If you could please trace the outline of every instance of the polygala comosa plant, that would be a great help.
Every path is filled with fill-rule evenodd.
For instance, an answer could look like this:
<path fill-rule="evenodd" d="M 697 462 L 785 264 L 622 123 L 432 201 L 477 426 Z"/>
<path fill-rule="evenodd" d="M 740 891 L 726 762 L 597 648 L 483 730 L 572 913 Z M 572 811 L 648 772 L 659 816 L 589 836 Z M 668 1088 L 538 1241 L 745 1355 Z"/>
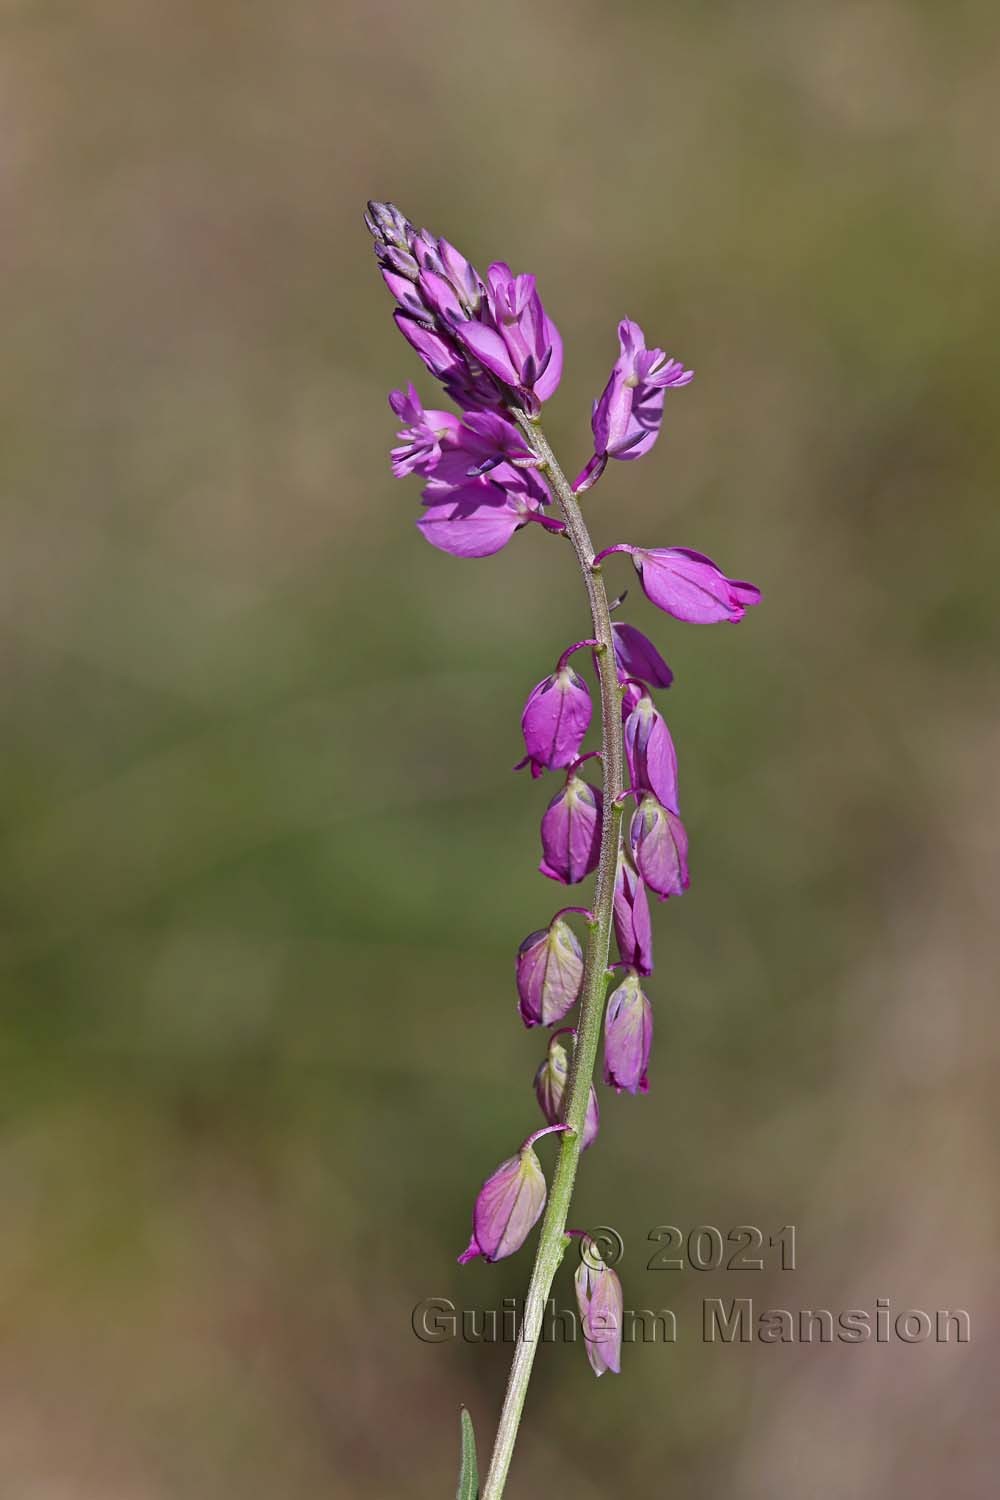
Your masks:
<path fill-rule="evenodd" d="M 681 895 L 689 885 L 688 841 L 681 815 L 675 743 L 653 692 L 670 689 L 674 675 L 655 644 L 631 624 L 613 617 L 626 595 L 609 604 L 604 582 L 604 562 L 620 555 L 631 560 L 643 592 L 664 614 L 689 623 L 737 622 L 761 597 L 755 585 L 729 578 L 709 557 L 688 548 L 619 543 L 595 554 L 580 505 L 612 461 L 634 461 L 651 451 L 661 431 L 667 393 L 687 387 L 694 374 L 658 348 L 647 348 L 644 330 L 627 318 L 618 325 L 619 354 L 592 411 L 593 454 L 571 484 L 557 462 L 540 423 L 542 407 L 560 385 L 563 342 L 539 295 L 534 277 L 495 261 L 483 277 L 449 242 L 413 225 L 391 204 L 370 202 L 366 217 L 382 276 L 395 301 L 395 324 L 458 410 L 425 408 L 413 383 L 391 393 L 388 401 L 401 426 L 390 458 L 395 476 L 418 475 L 423 484 L 418 528 L 434 547 L 460 558 L 488 558 L 530 527 L 571 544 L 587 595 L 591 633 L 551 655 L 522 712 L 523 760 L 532 778 L 554 773 L 558 784 L 541 817 L 541 874 L 568 887 L 597 874 L 591 906 L 564 906 L 520 942 L 514 964 L 519 1013 L 524 1026 L 553 1028 L 533 1084 L 543 1123 L 486 1177 L 473 1206 L 470 1242 L 458 1259 L 495 1261 L 518 1252 L 540 1218 L 541 1229 L 506 1394 L 481 1500 L 499 1500 L 504 1491 L 547 1298 L 560 1261 L 575 1235 L 582 1243 L 575 1285 L 589 1363 L 596 1375 L 620 1370 L 623 1303 L 620 1279 L 586 1235 L 566 1225 L 580 1155 L 598 1136 L 599 1112 L 593 1077 L 603 1031 L 603 1080 L 621 1095 L 647 1092 L 654 1025 L 648 982 L 653 970 L 649 893 L 663 900 Z M 459 1500 L 477 1500 L 480 1494 L 471 1421 L 463 1411 Z M 599 697 L 601 749 L 583 750 L 593 715 L 592 695 L 582 668 L 593 663 Z M 550 1184 L 534 1146 L 548 1134 L 559 1141 Z"/>

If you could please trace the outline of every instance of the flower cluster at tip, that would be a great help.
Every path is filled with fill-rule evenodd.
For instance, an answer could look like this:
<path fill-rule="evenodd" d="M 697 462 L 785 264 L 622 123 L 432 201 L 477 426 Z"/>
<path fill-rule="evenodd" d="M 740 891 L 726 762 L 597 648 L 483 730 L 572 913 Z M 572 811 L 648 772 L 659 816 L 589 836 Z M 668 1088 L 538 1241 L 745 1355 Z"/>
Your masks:
<path fill-rule="evenodd" d="M 555 392 L 562 373 L 562 342 L 530 275 L 516 275 L 501 261 L 490 266 L 485 278 L 447 241 L 413 227 L 393 205 L 372 202 L 366 218 L 383 278 L 396 300 L 396 325 L 460 411 L 425 409 L 414 386 L 391 392 L 390 406 L 402 424 L 390 459 L 397 478 L 416 473 L 425 483 L 420 530 L 435 547 L 457 556 L 484 557 L 497 552 L 532 521 L 558 535 L 565 523 L 551 514 L 553 497 L 530 433 L 544 401 Z M 674 675 L 653 642 L 631 624 L 615 619 L 611 628 L 629 782 L 624 798 L 634 800 L 617 858 L 612 914 L 618 959 L 607 970 L 614 985 L 604 1016 L 604 1082 L 619 1092 L 646 1093 L 654 1019 L 644 983 L 653 970 L 649 892 L 664 901 L 688 888 L 688 840 L 680 814 L 677 758 L 670 732 L 652 692 L 670 688 Z M 544 1210 L 548 1187 L 533 1144 L 547 1133 L 569 1130 L 563 1118 L 570 1080 L 572 1025 L 560 1026 L 582 995 L 586 969 L 582 946 L 567 918 L 574 913 L 594 921 L 586 907 L 565 907 L 521 943 L 514 963 L 519 1012 L 525 1027 L 554 1027 L 533 1084 L 545 1124 L 484 1182 L 474 1207 L 472 1238 L 459 1259 L 495 1261 L 518 1251 Z M 596 639 L 567 646 L 552 671 L 531 690 L 520 720 L 526 754 L 515 769 L 529 768 L 533 778 L 555 771 L 564 779 L 542 815 L 540 873 L 563 885 L 576 885 L 598 869 L 604 812 L 603 790 L 582 774 L 585 764 L 600 753 L 582 749 L 593 718 L 590 687 L 570 661 L 578 652 L 605 650 Z M 642 329 L 627 318 L 618 325 L 619 356 L 592 413 L 593 453 L 572 487 L 578 497 L 596 485 L 611 459 L 632 461 L 648 453 L 660 433 L 667 390 L 688 385 L 694 374 L 658 348 L 647 349 Z M 755 585 L 728 578 L 709 557 L 686 548 L 646 548 L 620 542 L 592 558 L 595 571 L 614 553 L 629 556 L 646 597 L 668 616 L 692 623 L 737 622 L 761 596 Z M 591 1247 L 577 1274 L 576 1286 L 591 1365 L 597 1374 L 620 1367 L 621 1282 Z M 591 1083 L 580 1145 L 589 1148 L 600 1128 L 597 1094 Z"/>

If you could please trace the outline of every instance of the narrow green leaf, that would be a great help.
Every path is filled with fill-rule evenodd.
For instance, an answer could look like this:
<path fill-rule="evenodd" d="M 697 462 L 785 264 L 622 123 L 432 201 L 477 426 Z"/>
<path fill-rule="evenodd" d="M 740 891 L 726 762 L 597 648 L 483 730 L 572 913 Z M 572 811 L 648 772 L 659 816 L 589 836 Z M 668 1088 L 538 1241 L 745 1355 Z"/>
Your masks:
<path fill-rule="evenodd" d="M 461 1463 L 456 1500 L 478 1500 L 479 1490 L 476 1445 L 472 1421 L 468 1409 L 461 1407 Z"/>

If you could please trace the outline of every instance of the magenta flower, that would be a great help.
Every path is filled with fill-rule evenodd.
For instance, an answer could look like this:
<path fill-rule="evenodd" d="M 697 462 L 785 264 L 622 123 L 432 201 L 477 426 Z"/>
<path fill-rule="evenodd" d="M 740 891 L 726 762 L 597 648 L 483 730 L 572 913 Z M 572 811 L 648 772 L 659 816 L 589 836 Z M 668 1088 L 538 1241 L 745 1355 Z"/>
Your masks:
<path fill-rule="evenodd" d="M 579 998 L 584 972 L 583 953 L 576 935 L 561 915 L 557 915 L 547 928 L 532 933 L 521 942 L 516 961 L 516 977 L 520 1014 L 526 1026 L 553 1025 L 564 1017 Z"/>
<path fill-rule="evenodd" d="M 441 458 L 443 440 L 455 438 L 462 427 L 459 419 L 451 412 L 424 409 L 414 385 L 410 382 L 406 392 L 395 390 L 388 396 L 390 407 L 405 425 L 397 434 L 401 445 L 391 451 L 392 470 L 395 477 L 403 477 L 414 472 L 427 477 L 433 473 Z"/>
<path fill-rule="evenodd" d="M 675 812 L 679 812 L 677 758 L 671 735 L 665 721 L 656 709 L 650 696 L 644 694 L 627 718 L 624 728 L 624 745 L 633 788 L 651 792 L 664 806 Z"/>
<path fill-rule="evenodd" d="M 689 885 L 687 858 L 688 840 L 682 821 L 674 811 L 660 804 L 653 795 L 647 794 L 642 799 L 631 820 L 629 839 L 633 861 L 646 886 L 663 900 L 682 893 Z"/>
<path fill-rule="evenodd" d="M 614 925 L 620 960 L 627 966 L 636 969 L 641 976 L 649 975 L 653 970 L 651 923 L 647 894 L 642 880 L 626 858 L 622 857 L 619 862 L 616 878 L 613 912 Z"/>
<path fill-rule="evenodd" d="M 640 631 L 628 623 L 617 621 L 612 623 L 612 634 L 616 662 L 621 676 L 638 679 L 653 687 L 669 688 L 674 678 L 670 668 L 651 641 Z"/>
<path fill-rule="evenodd" d="M 477 1197 L 473 1214 L 473 1232 L 468 1247 L 457 1259 L 461 1265 L 481 1255 L 490 1263 L 515 1253 L 522 1245 L 543 1211 L 547 1195 L 545 1177 L 532 1145 L 536 1140 L 554 1130 L 564 1130 L 565 1126 L 557 1124 L 548 1126 L 532 1134 L 514 1157 L 505 1160 L 484 1183 Z"/>
<path fill-rule="evenodd" d="M 606 1265 L 592 1241 L 587 1238 L 581 1262 L 573 1278 L 588 1358 L 594 1372 L 599 1378 L 604 1372 L 620 1373 L 620 1364 L 623 1318 L 623 1294 L 620 1280 L 614 1269 Z"/>
<path fill-rule="evenodd" d="M 543 859 L 539 867 L 541 873 L 564 884 L 573 884 L 582 880 L 596 868 L 599 861 L 603 792 L 572 772 L 563 787 L 550 802 L 542 820 L 541 831 Z"/>
<path fill-rule="evenodd" d="M 587 683 L 567 664 L 532 688 L 522 713 L 521 726 L 527 754 L 517 768 L 530 764 L 533 778 L 539 776 L 544 770 L 569 767 L 577 758 L 592 717 L 592 703 Z"/>
<path fill-rule="evenodd" d="M 644 591 L 653 603 L 675 618 L 692 623 L 736 622 L 743 618 L 746 608 L 757 604 L 761 597 L 760 590 L 751 583 L 728 579 L 709 557 L 686 548 L 648 549 L 628 548 Z"/>
<path fill-rule="evenodd" d="M 556 1032 L 551 1038 L 546 1056 L 536 1072 L 534 1083 L 537 1099 L 544 1118 L 551 1124 L 561 1123 L 562 1109 L 569 1072 L 569 1060 L 567 1051 Z M 581 1144 L 581 1150 L 587 1149 L 597 1137 L 599 1126 L 599 1107 L 595 1088 L 591 1084 Z"/>
<path fill-rule="evenodd" d="M 655 443 L 662 421 L 666 389 L 688 385 L 693 378 L 693 372 L 685 369 L 679 361 L 668 358 L 661 349 L 646 350 L 642 328 L 626 318 L 619 325 L 620 354 L 603 393 L 594 406 L 592 419 L 595 453 L 582 473 L 573 486 L 579 493 L 592 486 L 603 471 L 608 459 L 631 460 L 643 456 Z"/>
<path fill-rule="evenodd" d="M 544 513 L 550 497 L 534 470 L 517 467 L 504 463 L 493 469 L 489 475 L 467 479 L 459 486 L 450 486 L 433 478 L 423 491 L 424 513 L 417 523 L 425 538 L 440 550 L 462 557 L 482 557 L 494 554 L 508 543 L 516 530 L 534 520 L 551 529 L 561 529 L 562 523 L 548 518 Z"/>
<path fill-rule="evenodd" d="M 537 291 L 534 275 L 514 275 L 504 262 L 496 262 L 490 266 L 486 280 L 486 308 L 489 316 L 480 321 L 468 320 L 454 323 L 455 335 L 482 367 L 527 398 L 526 407 L 533 411 L 557 389 L 562 372 L 562 345 L 558 330 L 546 314 Z"/>
<path fill-rule="evenodd" d="M 648 1089 L 647 1071 L 652 1042 L 653 1024 L 652 1007 L 641 987 L 636 973 L 631 970 L 610 996 L 605 1017 L 605 1082 L 620 1091 L 647 1093 Z"/>
<path fill-rule="evenodd" d="M 460 424 L 456 418 L 433 474 L 435 480 L 454 485 L 463 484 L 468 478 L 483 475 L 503 464 L 535 468 L 537 460 L 527 447 L 518 428 L 495 412 L 474 411 L 464 413 Z M 536 481 L 548 500 L 548 492 L 536 475 Z"/>

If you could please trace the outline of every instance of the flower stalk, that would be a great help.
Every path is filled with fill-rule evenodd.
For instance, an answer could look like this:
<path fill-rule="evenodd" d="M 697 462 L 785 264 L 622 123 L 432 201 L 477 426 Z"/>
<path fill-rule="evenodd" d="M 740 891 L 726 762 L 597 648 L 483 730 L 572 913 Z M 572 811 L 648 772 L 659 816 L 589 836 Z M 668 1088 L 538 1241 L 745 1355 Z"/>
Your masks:
<path fill-rule="evenodd" d="M 601 1034 L 607 986 L 616 872 L 620 849 L 623 808 L 619 800 L 625 784 L 621 716 L 621 691 L 616 670 L 608 598 L 585 520 L 571 488 L 538 421 L 515 409 L 511 414 L 521 428 L 551 485 L 586 587 L 593 628 L 601 705 L 601 754 L 604 771 L 601 845 L 587 946 L 576 1041 L 572 1056 L 563 1118 L 569 1129 L 562 1135 L 493 1450 L 480 1500 L 501 1500 L 514 1449 L 548 1296 L 565 1249 L 565 1233 L 582 1145 L 585 1120 Z"/>
<path fill-rule="evenodd" d="M 552 452 L 538 415 L 561 381 L 563 340 L 540 299 L 534 278 L 495 261 L 484 278 L 448 241 L 416 228 L 391 204 L 371 202 L 366 220 L 400 331 L 461 412 L 425 408 L 414 386 L 392 392 L 389 405 L 403 424 L 391 454 L 393 473 L 423 478 L 421 533 L 431 545 L 457 558 L 488 558 L 532 524 L 571 542 L 588 599 L 593 634 L 565 648 L 553 671 L 531 690 L 520 719 L 526 754 L 514 769 L 566 774 L 541 818 L 542 875 L 569 886 L 597 873 L 593 905 L 565 907 L 521 942 L 514 964 L 520 1016 L 526 1027 L 555 1027 L 579 1004 L 576 1025 L 554 1031 L 534 1081 L 537 1106 L 546 1122 L 483 1182 L 474 1206 L 472 1238 L 458 1259 L 496 1261 L 518 1252 L 540 1219 L 542 1226 L 489 1470 L 479 1500 L 502 1500 L 550 1289 L 571 1235 L 567 1221 L 580 1155 L 598 1137 L 600 1109 L 592 1078 L 603 1029 L 605 1081 L 621 1092 L 645 1094 L 653 1026 L 653 1007 L 639 981 L 654 970 L 648 891 L 666 901 L 688 887 L 687 835 L 680 817 L 676 748 L 651 690 L 670 688 L 674 674 L 652 641 L 629 622 L 610 619 L 626 592 L 609 604 L 600 565 L 613 554 L 630 558 L 645 596 L 663 613 L 689 623 L 737 622 L 761 597 L 755 585 L 727 577 L 710 558 L 684 547 L 648 548 L 620 541 L 596 555 L 577 498 L 597 484 L 611 460 L 633 461 L 650 451 L 662 430 L 666 390 L 688 385 L 692 372 L 657 348 L 647 348 L 642 328 L 626 318 L 618 325 L 620 355 L 592 412 L 593 455 L 572 486 Z M 611 1267 L 587 1263 L 575 1281 L 594 1375 L 620 1372 L 622 1287 Z M 569 659 L 589 647 L 599 687 L 601 750 L 583 748 L 594 712 L 589 687 Z M 459 1489 L 462 1500 L 477 1500 L 476 1464 L 466 1421 Z M 549 1132 L 561 1135 L 550 1189 L 532 1143 Z M 587 918 L 586 952 L 564 916 L 574 912 Z M 602 785 L 578 774 L 592 758 L 602 763 Z M 575 1034 L 571 1061 L 557 1036 Z M 637 801 L 623 840 L 626 801 Z M 612 933 L 619 956 L 609 963 Z"/>

